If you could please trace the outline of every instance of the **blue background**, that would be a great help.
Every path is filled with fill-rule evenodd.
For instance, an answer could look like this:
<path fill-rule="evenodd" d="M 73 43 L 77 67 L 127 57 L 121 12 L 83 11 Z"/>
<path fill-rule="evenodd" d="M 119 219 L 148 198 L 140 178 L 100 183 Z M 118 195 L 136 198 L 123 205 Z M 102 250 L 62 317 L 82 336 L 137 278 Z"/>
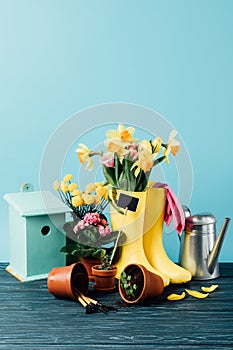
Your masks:
<path fill-rule="evenodd" d="M 0 147 L 1 151 L 1 197 L 8 192 L 17 192 L 22 181 L 30 181 L 38 190 L 40 162 L 44 148 L 54 130 L 70 116 L 81 110 L 97 104 L 120 101 L 134 103 L 149 107 L 159 112 L 173 124 L 185 142 L 191 157 L 194 176 L 194 186 L 190 206 L 193 212 L 202 211 L 212 211 L 217 218 L 219 227 L 225 216 L 232 217 L 233 171 L 232 159 L 233 73 L 232 65 L 233 59 L 233 2 L 229 0 L 164 0 L 159 1 L 101 0 L 97 1 L 45 0 L 0 0 L 0 105 L 1 127 Z M 0 261 L 9 261 L 9 241 L 8 234 L 7 203 L 0 200 Z M 220 258 L 221 261 L 233 261 L 232 247 L 233 229 L 231 224 Z M 166 239 L 167 253 L 177 261 L 178 242 L 175 232 Z M 122 116 L 122 121 L 127 120 L 127 116 Z"/>

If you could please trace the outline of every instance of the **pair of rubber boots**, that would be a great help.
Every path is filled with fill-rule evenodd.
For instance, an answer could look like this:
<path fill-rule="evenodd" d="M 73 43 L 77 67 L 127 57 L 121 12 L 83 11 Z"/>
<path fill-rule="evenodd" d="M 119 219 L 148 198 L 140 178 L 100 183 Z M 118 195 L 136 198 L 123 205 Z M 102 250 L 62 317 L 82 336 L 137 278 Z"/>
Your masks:
<path fill-rule="evenodd" d="M 192 277 L 190 272 L 172 262 L 168 257 L 164 249 L 162 238 L 164 222 L 165 206 L 165 190 L 161 188 L 149 188 L 144 192 L 124 192 L 125 194 L 139 198 L 138 205 L 136 212 L 127 211 L 122 229 L 126 236 L 126 239 L 124 243 L 120 248 L 120 257 L 116 265 L 118 268 L 118 278 L 126 265 L 133 263 L 141 264 L 154 273 L 160 276 L 163 280 L 165 287 L 170 283 L 180 284 L 188 282 Z M 124 216 L 112 207 L 111 216 L 111 221 L 113 230 L 120 230 Z"/>

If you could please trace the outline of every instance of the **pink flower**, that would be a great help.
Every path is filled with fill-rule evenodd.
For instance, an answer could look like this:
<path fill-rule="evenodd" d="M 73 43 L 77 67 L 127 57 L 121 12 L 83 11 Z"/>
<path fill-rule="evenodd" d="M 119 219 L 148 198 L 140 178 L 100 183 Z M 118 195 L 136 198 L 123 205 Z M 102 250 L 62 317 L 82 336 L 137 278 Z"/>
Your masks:
<path fill-rule="evenodd" d="M 93 225 L 98 227 L 99 234 L 103 237 L 109 234 L 110 232 L 110 227 L 109 227 L 107 222 L 105 219 L 101 219 L 99 213 L 95 213 L 87 213 L 84 218 L 84 219 L 79 221 L 75 226 L 73 230 L 75 234 L 76 233 L 77 234 L 79 230 L 83 230 L 85 227 Z"/>
<path fill-rule="evenodd" d="M 74 233 L 76 233 L 77 234 L 80 228 L 82 230 L 84 228 L 85 224 L 83 220 L 80 220 L 73 229 Z"/>
<path fill-rule="evenodd" d="M 105 235 L 109 235 L 111 231 L 109 226 L 106 226 L 105 229 Z"/>
<path fill-rule="evenodd" d="M 89 224 L 97 225 L 101 220 L 98 213 L 87 213 L 85 216 L 83 221 Z"/>
<path fill-rule="evenodd" d="M 135 161 L 137 159 L 138 155 L 138 147 L 136 143 L 132 143 L 132 144 L 128 146 L 128 149 L 133 161 Z"/>
<path fill-rule="evenodd" d="M 109 153 L 106 154 L 102 157 L 100 159 L 101 164 L 107 167 L 114 168 L 114 158 L 112 154 L 112 153 L 107 154 Z"/>
<path fill-rule="evenodd" d="M 100 235 L 104 237 L 105 235 L 105 228 L 103 226 L 99 226 L 98 228 L 99 232 Z"/>
<path fill-rule="evenodd" d="M 110 228 L 109 226 L 103 227 L 105 226 L 100 226 L 98 227 L 99 233 L 102 237 L 106 237 L 105 236 L 110 234 L 111 230 L 110 232 Z"/>

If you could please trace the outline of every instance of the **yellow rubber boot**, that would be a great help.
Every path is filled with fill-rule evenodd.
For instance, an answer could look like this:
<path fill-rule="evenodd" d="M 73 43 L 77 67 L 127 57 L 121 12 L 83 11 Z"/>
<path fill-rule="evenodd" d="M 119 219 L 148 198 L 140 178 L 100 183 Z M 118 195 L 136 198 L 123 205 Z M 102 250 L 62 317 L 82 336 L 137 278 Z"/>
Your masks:
<path fill-rule="evenodd" d="M 147 208 L 153 208 L 155 209 L 146 210 L 144 224 L 145 222 L 144 230 L 143 243 L 145 254 L 150 264 L 157 270 L 161 273 L 166 275 L 170 278 L 170 283 L 178 283 L 176 284 L 184 283 L 190 281 L 192 277 L 189 271 L 177 265 L 169 259 L 164 249 L 162 238 L 163 229 L 164 221 L 164 210 L 159 213 L 156 209 L 157 203 L 163 201 L 165 205 L 165 190 L 161 188 L 151 188 L 148 190 L 147 203 Z"/>
<path fill-rule="evenodd" d="M 169 278 L 164 274 L 159 271 L 151 265 L 148 261 L 144 251 L 143 244 L 144 224 L 145 214 L 147 206 L 146 202 L 147 200 L 147 191 L 143 192 L 136 192 L 122 191 L 120 192 L 131 196 L 139 198 L 138 206 L 136 212 L 128 211 L 124 219 L 124 225 L 122 229 L 126 236 L 126 240 L 122 246 L 121 251 L 120 258 L 116 265 L 118 269 L 117 278 L 119 278 L 122 271 L 124 270 L 125 266 L 131 263 L 136 263 L 141 264 L 147 268 L 150 271 L 160 276 L 163 280 L 165 286 L 169 285 Z M 113 230 L 120 230 L 123 218 L 123 215 L 119 213 L 111 206 L 111 221 Z M 160 211 L 162 210 L 161 206 L 165 203 L 163 201 L 160 203 L 158 203 L 158 209 Z M 154 203 L 153 206 L 155 208 Z M 156 211 L 157 209 L 153 209 Z"/>

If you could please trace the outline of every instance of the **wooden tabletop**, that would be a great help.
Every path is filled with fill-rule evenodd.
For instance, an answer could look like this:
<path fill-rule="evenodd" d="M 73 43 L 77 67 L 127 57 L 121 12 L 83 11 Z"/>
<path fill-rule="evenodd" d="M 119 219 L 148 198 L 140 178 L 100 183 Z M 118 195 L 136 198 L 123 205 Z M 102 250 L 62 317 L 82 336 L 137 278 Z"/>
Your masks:
<path fill-rule="evenodd" d="M 66 350 L 71 349 L 165 349 L 233 349 L 233 263 L 221 263 L 220 267 L 221 275 L 218 279 L 203 282 L 193 281 L 184 285 L 174 285 L 166 287 L 162 296 L 139 305 L 127 307 L 121 305 L 121 300 L 117 291 L 107 294 L 96 293 L 90 285 L 89 295 L 101 302 L 121 306 L 117 312 L 112 311 L 107 314 L 99 313 L 87 315 L 84 308 L 79 303 L 69 300 L 57 299 L 47 291 L 46 280 L 21 283 L 4 270 L 6 265 L 0 263 L 0 349 L 12 350 L 23 349 L 62 349 Z M 190 296 L 180 301 L 169 301 L 165 298 L 172 292 L 179 293 L 186 288 L 200 290 L 200 286 L 209 286 L 213 284 L 218 284 L 219 288 L 205 299 L 196 299 Z"/>

